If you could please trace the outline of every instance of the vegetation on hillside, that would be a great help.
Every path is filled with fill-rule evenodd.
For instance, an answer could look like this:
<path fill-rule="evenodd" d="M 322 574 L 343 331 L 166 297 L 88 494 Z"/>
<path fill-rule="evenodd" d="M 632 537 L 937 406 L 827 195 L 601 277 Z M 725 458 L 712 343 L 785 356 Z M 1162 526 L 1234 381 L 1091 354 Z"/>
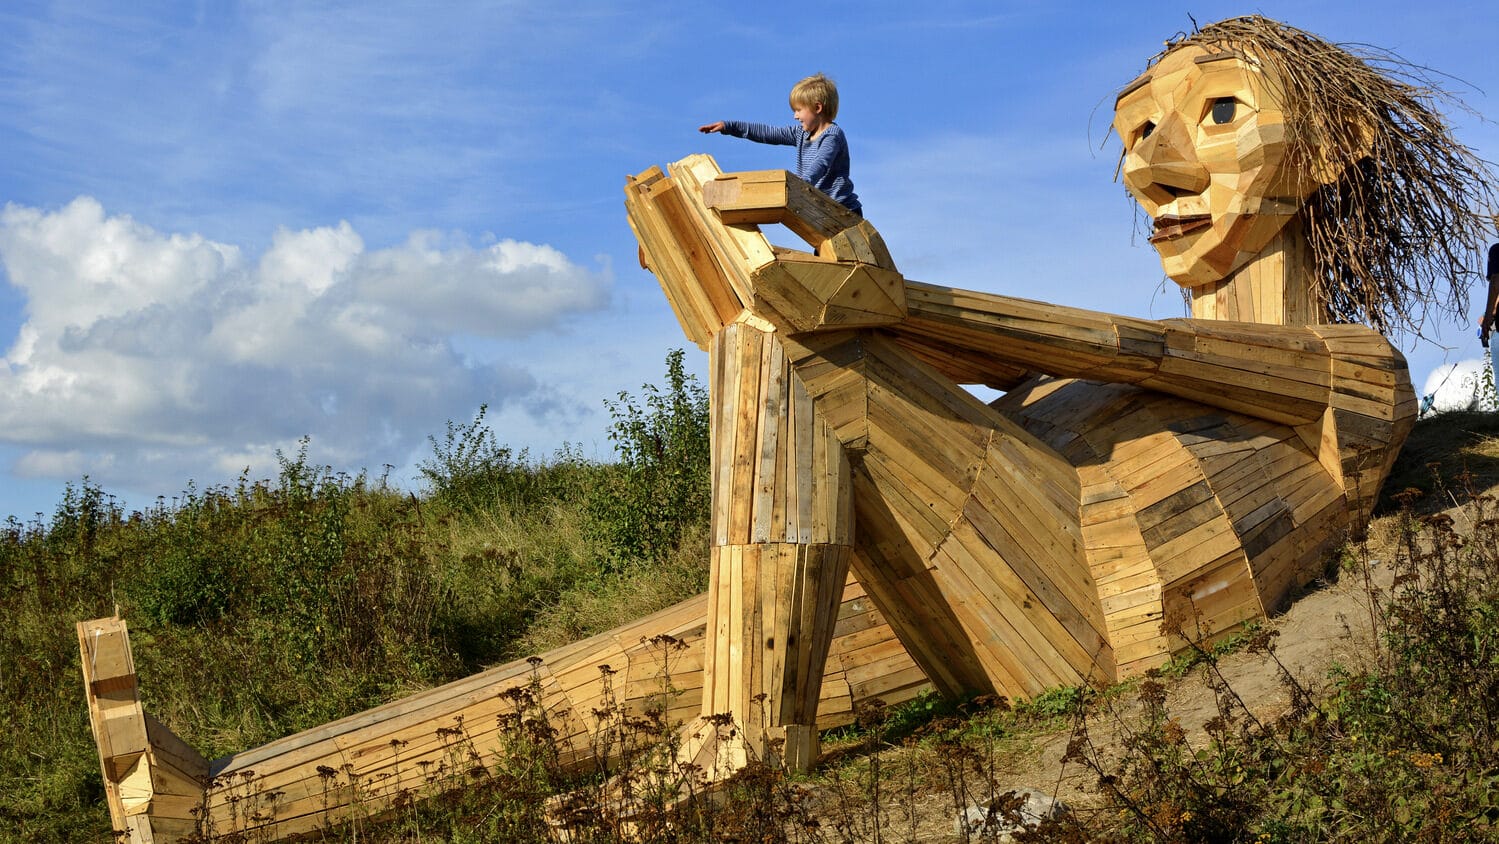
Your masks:
<path fill-rule="evenodd" d="M 72 843 L 110 840 L 99 766 L 83 703 L 74 623 L 119 611 L 129 622 L 145 707 L 210 759 L 228 754 L 604 629 L 675 603 L 706 589 L 707 399 L 677 351 L 667 357 L 665 387 L 646 386 L 641 397 L 622 394 L 610 405 L 617 462 L 590 462 L 568 447 L 543 460 L 500 445 L 480 410 L 471 424 L 449 426 L 421 468 L 429 489 L 420 497 L 392 488 L 385 479 L 341 474 L 310 462 L 306 442 L 296 454 L 281 454 L 277 478 L 186 492 L 130 513 L 89 480 L 67 488 L 51 517 L 0 524 L 0 724 L 10 741 L 0 743 L 0 841 Z"/>

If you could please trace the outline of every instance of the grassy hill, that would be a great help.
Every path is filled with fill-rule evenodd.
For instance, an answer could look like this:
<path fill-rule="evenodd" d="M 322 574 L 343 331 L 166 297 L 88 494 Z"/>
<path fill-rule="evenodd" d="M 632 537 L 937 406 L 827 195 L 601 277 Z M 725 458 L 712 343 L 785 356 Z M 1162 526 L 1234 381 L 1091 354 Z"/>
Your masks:
<path fill-rule="evenodd" d="M 282 457 L 277 478 L 186 492 L 139 512 L 127 512 L 91 483 L 69 487 L 49 519 L 6 521 L 0 541 L 0 721 L 11 741 L 0 743 L 0 841 L 109 841 L 98 762 L 84 710 L 73 622 L 119 611 L 129 620 L 147 708 L 211 759 L 611 627 L 693 595 L 706 587 L 707 400 L 674 353 L 667 359 L 665 384 L 611 403 L 617 462 L 590 462 L 568 448 L 543 459 L 504 447 L 484 423 L 484 411 L 432 438 L 421 497 L 393 489 L 381 478 L 342 475 L 309 462 L 306 448 Z M 1238 840 L 1394 839 L 1435 830 L 1432 841 L 1490 834 L 1499 812 L 1499 538 L 1492 487 L 1499 483 L 1499 415 L 1465 413 L 1419 423 L 1387 489 L 1383 530 L 1404 567 L 1404 587 L 1370 594 L 1387 632 L 1376 671 L 1339 676 L 1286 721 L 1256 727 L 1241 717 L 1194 749 L 1176 740 L 1170 716 L 1146 699 L 1138 708 L 1147 721 L 1128 763 L 1094 760 L 1100 784 L 1095 805 L 1044 840 L 1198 840 L 1234 828 Z M 793 784 L 764 771 L 696 827 L 699 837 L 749 836 L 762 840 L 902 840 L 879 832 L 883 786 L 951 805 L 993 786 L 1008 749 L 1048 730 L 1085 731 L 1103 704 L 1141 689 L 1063 689 L 1018 709 L 971 704 L 967 717 L 932 699 L 898 712 L 870 711 L 817 780 Z M 492 786 L 356 835 L 370 841 L 496 841 L 511 796 Z M 1437 511 L 1457 503 L 1470 508 L 1463 541 Z M 1350 545 L 1349 572 L 1370 553 Z M 662 836 L 693 840 L 681 824 Z M 1219 656 L 1203 652 L 1197 671 Z"/>
<path fill-rule="evenodd" d="M 0 841 L 70 842 L 110 840 L 98 763 L 83 706 L 74 622 L 120 611 L 129 622 L 147 709 L 209 758 L 252 747 L 403 695 L 599 631 L 680 601 L 707 588 L 707 395 L 683 370 L 680 351 L 668 356 L 664 383 L 611 402 L 616 462 L 592 463 L 568 448 L 543 459 L 501 445 L 479 411 L 475 419 L 431 438 L 432 456 L 421 466 L 429 489 L 420 497 L 389 487 L 382 478 L 343 475 L 309 462 L 306 443 L 296 455 L 281 455 L 277 478 L 186 492 L 141 511 L 127 512 L 92 483 L 69 486 L 49 519 L 7 520 L 0 531 L 0 723 L 10 740 L 0 743 Z"/>

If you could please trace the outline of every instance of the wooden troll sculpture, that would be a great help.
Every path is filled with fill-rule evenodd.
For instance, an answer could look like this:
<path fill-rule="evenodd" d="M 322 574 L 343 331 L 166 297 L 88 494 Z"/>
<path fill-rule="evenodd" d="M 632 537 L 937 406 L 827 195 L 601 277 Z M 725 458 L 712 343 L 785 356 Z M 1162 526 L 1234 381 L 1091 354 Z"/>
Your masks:
<path fill-rule="evenodd" d="M 1227 21 L 1175 42 L 1117 98 L 1115 127 L 1124 142 L 1123 181 L 1154 222 L 1152 238 L 1168 275 L 1189 292 L 1193 318 L 1155 322 L 913 282 L 901 278 L 874 228 L 780 172 L 722 175 L 701 155 L 633 178 L 626 194 L 631 224 L 688 337 L 711 351 L 713 535 L 702 716 L 732 712 L 752 753 L 779 742 L 789 763 L 804 764 L 816 754 L 815 710 L 847 568 L 939 691 L 1030 696 L 1055 685 L 1116 680 L 1162 663 L 1189 638 L 1203 640 L 1273 611 L 1295 587 L 1324 571 L 1326 553 L 1363 524 L 1417 412 L 1403 357 L 1374 327 L 1412 320 L 1410 307 L 1435 298 L 1435 282 L 1473 253 L 1485 221 L 1462 202 L 1487 193 L 1482 164 L 1450 139 L 1410 90 L 1321 39 L 1260 17 Z M 815 255 L 770 247 L 756 226 L 781 222 L 814 247 Z M 980 381 L 1008 392 L 986 407 L 958 385 Z"/>
<path fill-rule="evenodd" d="M 114 825 L 140 843 L 254 830 L 265 841 L 392 806 L 466 776 L 444 766 L 466 752 L 478 761 L 500 744 L 496 719 L 520 699 L 495 692 L 529 684 L 558 728 L 565 762 L 582 764 L 610 699 L 636 706 L 660 691 L 664 633 L 681 640 L 668 716 L 689 718 L 679 756 L 716 776 L 770 752 L 799 768 L 816 758 L 818 728 L 845 721 L 859 699 L 905 700 L 927 681 L 947 695 L 987 692 L 1026 698 L 1054 685 L 1113 681 L 1162 663 L 1189 638 L 1205 640 L 1274 610 L 1295 586 L 1324 571 L 1325 553 L 1362 525 L 1417 410 L 1403 358 L 1375 328 L 1418 326 L 1424 306 L 1461 301 L 1463 269 L 1487 222 L 1466 210 L 1491 197 L 1484 168 L 1422 103 L 1425 92 L 1301 31 L 1259 17 L 1228 20 L 1172 42 L 1117 99 L 1115 126 L 1124 142 L 1123 181 L 1149 215 L 1166 273 L 1188 291 L 1193 317 L 1157 322 L 906 281 L 873 228 L 782 170 L 725 175 L 704 155 L 630 178 L 625 193 L 630 222 L 688 337 L 711 354 L 713 532 L 710 593 L 628 626 L 210 763 L 141 710 L 124 622 L 107 618 L 78 625 L 90 709 Z M 770 246 L 757 226 L 780 222 L 814 247 L 808 253 Z M 986 406 L 959 385 L 980 382 L 1008 391 Z"/>

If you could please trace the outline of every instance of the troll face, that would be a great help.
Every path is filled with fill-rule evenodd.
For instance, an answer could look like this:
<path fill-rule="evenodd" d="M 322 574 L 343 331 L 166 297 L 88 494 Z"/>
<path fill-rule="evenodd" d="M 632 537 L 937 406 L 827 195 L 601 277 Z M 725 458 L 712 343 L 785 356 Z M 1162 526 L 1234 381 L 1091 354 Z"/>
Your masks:
<path fill-rule="evenodd" d="M 1123 178 L 1129 191 L 1155 221 L 1151 241 L 1160 254 L 1166 274 L 1185 288 L 1219 281 L 1244 265 L 1284 228 L 1323 179 L 1316 167 L 1292 160 L 1290 114 L 1281 101 L 1283 89 L 1265 63 L 1231 50 L 1212 51 L 1190 44 L 1169 53 L 1119 95 L 1113 125 L 1124 143 Z"/>

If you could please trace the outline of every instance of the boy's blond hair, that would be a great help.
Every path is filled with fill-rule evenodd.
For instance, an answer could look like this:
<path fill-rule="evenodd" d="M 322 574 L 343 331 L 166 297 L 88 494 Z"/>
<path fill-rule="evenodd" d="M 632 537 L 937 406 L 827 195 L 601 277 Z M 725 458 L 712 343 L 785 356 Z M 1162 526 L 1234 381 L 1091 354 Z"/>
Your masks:
<path fill-rule="evenodd" d="M 789 96 L 790 105 L 794 108 L 798 106 L 811 106 L 818 103 L 823 104 L 823 112 L 829 122 L 835 119 L 838 111 L 838 93 L 835 83 L 820 72 L 803 79 L 794 85 Z"/>

